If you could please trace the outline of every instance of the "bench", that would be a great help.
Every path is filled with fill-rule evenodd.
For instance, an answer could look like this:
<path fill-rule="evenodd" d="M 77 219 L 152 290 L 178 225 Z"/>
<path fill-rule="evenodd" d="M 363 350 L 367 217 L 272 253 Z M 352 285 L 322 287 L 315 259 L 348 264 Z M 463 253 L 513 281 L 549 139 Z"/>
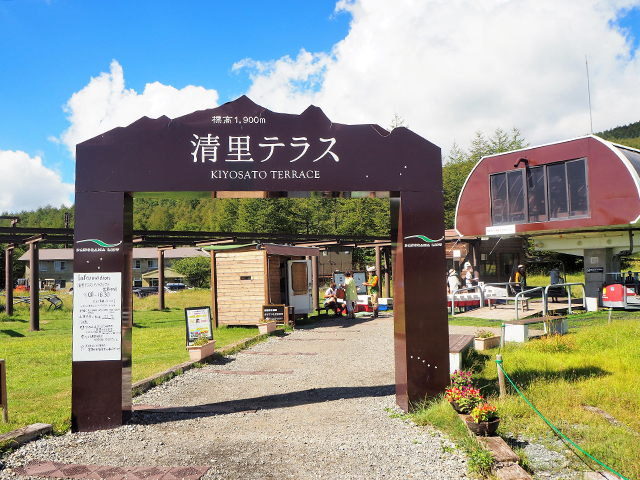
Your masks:
<path fill-rule="evenodd" d="M 568 329 L 566 317 L 554 316 L 546 316 L 544 317 L 540 317 L 528 319 L 520 319 L 504 323 L 504 342 L 512 341 L 521 343 L 527 341 L 529 337 L 528 333 L 529 325 L 539 323 L 544 323 L 544 334 L 559 334 L 561 335 L 567 333 Z"/>
<path fill-rule="evenodd" d="M 62 309 L 63 305 L 63 302 L 58 296 L 54 295 L 52 296 L 48 296 L 43 298 L 49 302 L 48 310 L 50 310 L 52 306 L 54 310 Z"/>
<path fill-rule="evenodd" d="M 462 368 L 462 358 L 465 352 L 470 348 L 474 341 L 475 337 L 474 335 L 453 334 L 449 334 L 449 353 L 450 373 L 453 374 L 456 370 L 460 371 Z"/>
<path fill-rule="evenodd" d="M 20 297 L 14 297 L 13 304 L 14 305 L 20 304 L 21 303 L 25 303 L 30 305 L 30 296 L 22 296 Z M 43 298 L 39 298 L 39 306 L 43 306 L 44 304 Z"/>
<path fill-rule="evenodd" d="M 530 324 L 542 323 L 545 321 L 540 317 L 537 318 L 516 320 L 504 323 L 504 340 L 505 342 L 509 341 L 521 343 L 528 341 L 529 336 L 528 331 Z"/>

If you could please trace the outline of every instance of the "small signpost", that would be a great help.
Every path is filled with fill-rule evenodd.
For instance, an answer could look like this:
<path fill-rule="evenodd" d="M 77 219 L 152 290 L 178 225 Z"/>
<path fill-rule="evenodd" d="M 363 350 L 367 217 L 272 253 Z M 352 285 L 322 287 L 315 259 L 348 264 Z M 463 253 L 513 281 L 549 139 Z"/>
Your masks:
<path fill-rule="evenodd" d="M 288 314 L 286 305 L 274 304 L 276 305 L 263 305 L 262 310 L 262 317 L 266 320 L 276 321 L 277 324 L 287 324 L 288 318 Z"/>
<path fill-rule="evenodd" d="M 208 307 L 197 307 L 185 308 L 186 334 L 186 338 L 187 346 L 189 346 L 198 339 L 198 337 L 206 335 L 209 340 L 213 340 L 211 309 Z"/>
<path fill-rule="evenodd" d="M 3 423 L 8 423 L 8 414 L 7 399 L 6 378 L 5 359 L 0 359 L 0 407 L 2 410 L 2 415 Z"/>

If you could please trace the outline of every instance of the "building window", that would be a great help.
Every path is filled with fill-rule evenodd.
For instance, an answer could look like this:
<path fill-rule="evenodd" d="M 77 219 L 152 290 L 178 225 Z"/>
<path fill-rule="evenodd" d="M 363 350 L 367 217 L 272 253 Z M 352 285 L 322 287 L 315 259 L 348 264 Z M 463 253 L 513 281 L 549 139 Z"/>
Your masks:
<path fill-rule="evenodd" d="M 41 261 L 39 261 L 39 271 L 48 271 L 48 266 L 47 262 Z"/>
<path fill-rule="evenodd" d="M 490 254 L 481 254 L 481 258 L 479 268 L 479 274 L 481 278 L 488 276 L 496 276 L 497 271 L 496 262 L 496 254 L 492 253 Z"/>
<path fill-rule="evenodd" d="M 133 269 L 140 269 L 141 267 L 141 260 L 133 260 Z"/>
<path fill-rule="evenodd" d="M 547 221 L 548 218 L 546 208 L 546 192 L 545 167 L 535 167 L 528 170 L 527 176 L 528 208 L 529 222 L 538 222 Z"/>
<path fill-rule="evenodd" d="M 155 260 L 147 260 L 147 268 L 150 269 L 157 269 L 158 267 L 158 260 L 154 259 Z"/>
<path fill-rule="evenodd" d="M 562 164 L 551 165 L 547 167 L 549 178 L 549 196 L 550 218 L 551 220 L 558 219 L 564 219 L 568 218 L 567 184 L 566 177 L 566 168 L 564 163 Z"/>
<path fill-rule="evenodd" d="M 54 264 L 54 270 L 57 271 L 66 271 L 66 262 L 64 261 L 55 261 Z"/>
<path fill-rule="evenodd" d="M 558 163 L 498 173 L 490 175 L 490 192 L 492 225 L 528 223 L 584 217 L 589 215 L 587 170 L 586 172 L 586 158 Z"/>
<path fill-rule="evenodd" d="M 494 225 L 505 224 L 526 223 L 527 219 L 523 170 L 512 171 L 491 175 L 492 222 Z"/>
<path fill-rule="evenodd" d="M 579 160 L 571 161 L 566 163 L 567 169 L 568 186 L 569 208 L 570 217 L 589 216 L 588 193 L 588 187 L 586 175 L 586 162 L 584 158 Z"/>
<path fill-rule="evenodd" d="M 135 287 L 141 287 L 143 286 L 142 282 L 142 278 L 134 278 L 133 285 Z"/>
<path fill-rule="evenodd" d="M 66 288 L 66 280 L 62 279 L 60 279 L 58 280 L 59 286 L 59 288 L 63 289 Z"/>

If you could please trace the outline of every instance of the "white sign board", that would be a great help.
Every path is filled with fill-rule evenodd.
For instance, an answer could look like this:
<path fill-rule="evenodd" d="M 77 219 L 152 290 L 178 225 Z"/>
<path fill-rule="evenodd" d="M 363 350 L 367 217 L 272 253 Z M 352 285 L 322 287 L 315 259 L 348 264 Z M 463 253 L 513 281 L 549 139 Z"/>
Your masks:
<path fill-rule="evenodd" d="M 73 361 L 90 361 L 121 360 L 121 272 L 106 272 L 104 273 L 74 273 L 73 335 Z"/>
<path fill-rule="evenodd" d="M 507 235 L 516 233 L 516 225 L 501 225 L 503 226 L 486 227 L 486 235 Z"/>

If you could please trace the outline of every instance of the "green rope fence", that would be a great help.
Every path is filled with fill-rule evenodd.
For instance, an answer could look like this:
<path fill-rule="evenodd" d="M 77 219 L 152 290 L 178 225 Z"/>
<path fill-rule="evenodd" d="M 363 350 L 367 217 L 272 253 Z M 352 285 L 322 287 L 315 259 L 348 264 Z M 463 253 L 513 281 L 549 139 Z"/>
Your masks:
<path fill-rule="evenodd" d="M 497 365 L 513 387 L 518 393 L 527 403 L 544 421 L 557 435 L 564 439 L 588 457 L 611 472 L 619 476 L 624 480 L 630 480 L 611 468 L 601 462 L 589 454 L 567 437 L 562 433 L 541 414 L 522 393 L 516 386 L 504 370 L 502 366 L 503 359 L 496 359 Z"/>

